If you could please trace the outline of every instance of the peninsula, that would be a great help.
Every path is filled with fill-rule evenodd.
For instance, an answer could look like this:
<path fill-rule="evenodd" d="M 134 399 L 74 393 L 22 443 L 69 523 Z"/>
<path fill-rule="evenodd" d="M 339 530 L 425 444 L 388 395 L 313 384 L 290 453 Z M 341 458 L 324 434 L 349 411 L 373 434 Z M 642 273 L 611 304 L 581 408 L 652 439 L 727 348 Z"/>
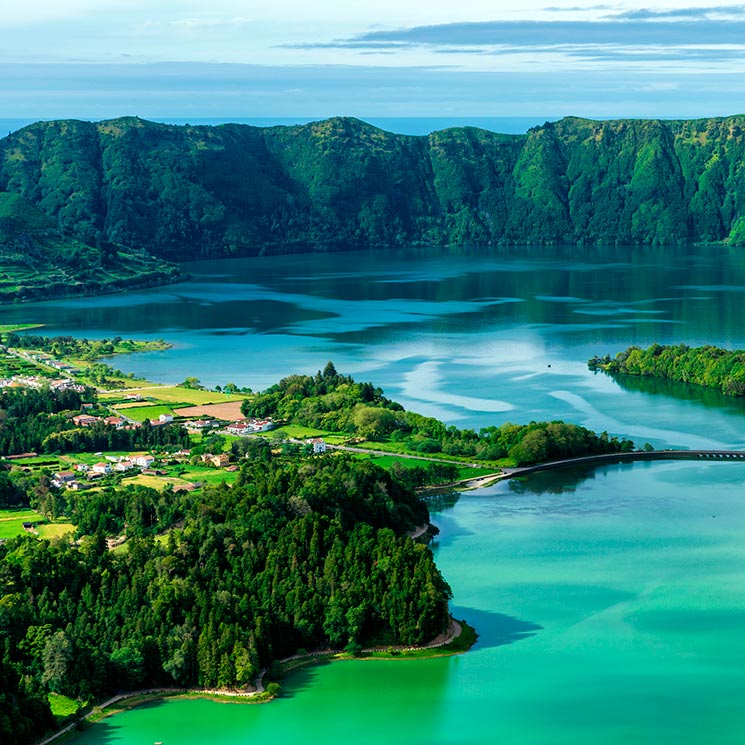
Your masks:
<path fill-rule="evenodd" d="M 331 363 L 313 376 L 292 375 L 261 394 L 204 390 L 193 377 L 172 388 L 105 376 L 92 387 L 90 353 L 143 347 L 129 340 L 78 343 L 6 331 L 3 364 L 7 367 L 0 397 L 0 577 L 0 671 L 5 695 L 0 726 L 3 742 L 27 745 L 56 727 L 50 703 L 61 720 L 87 703 L 106 699 L 117 691 L 172 687 L 248 691 L 274 660 L 304 658 L 304 650 L 333 649 L 352 655 L 375 647 L 394 657 L 402 648 L 448 642 L 454 633 L 448 606 L 451 592 L 422 536 L 430 514 L 416 487 L 495 470 L 499 463 L 527 463 L 550 454 L 566 456 L 629 450 L 632 444 L 558 422 L 492 428 L 475 434 L 406 411 L 373 385 L 339 374 Z M 470 634 L 442 649 L 422 650 L 427 654 L 462 651 L 476 638 Z M 360 452 L 323 452 L 328 444 L 352 442 Z M 242 420 L 225 421 L 242 401 Z M 195 409 L 212 411 L 209 419 L 183 413 Z M 61 356 L 55 369 L 46 350 Z M 83 358 L 74 368 L 66 353 Z M 23 374 L 8 375 L 19 364 Z"/>

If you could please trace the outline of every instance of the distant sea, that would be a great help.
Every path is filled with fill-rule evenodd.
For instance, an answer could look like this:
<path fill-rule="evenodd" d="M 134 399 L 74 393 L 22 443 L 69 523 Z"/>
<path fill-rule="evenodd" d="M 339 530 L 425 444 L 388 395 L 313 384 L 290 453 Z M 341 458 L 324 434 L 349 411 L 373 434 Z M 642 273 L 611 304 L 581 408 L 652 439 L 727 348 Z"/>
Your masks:
<path fill-rule="evenodd" d="M 507 134 L 524 134 L 529 128 L 543 124 L 547 118 L 539 117 L 472 117 L 371 117 L 364 120 L 382 129 L 399 134 L 416 135 L 426 135 L 432 132 L 452 127 L 470 126 Z M 319 119 L 317 117 L 277 118 L 266 117 L 260 118 L 172 118 L 142 117 L 150 120 L 170 124 L 216 125 L 227 123 L 238 123 L 263 127 L 268 126 L 305 124 Z M 0 118 L 0 137 L 1 137 L 39 120 L 30 118 Z"/>

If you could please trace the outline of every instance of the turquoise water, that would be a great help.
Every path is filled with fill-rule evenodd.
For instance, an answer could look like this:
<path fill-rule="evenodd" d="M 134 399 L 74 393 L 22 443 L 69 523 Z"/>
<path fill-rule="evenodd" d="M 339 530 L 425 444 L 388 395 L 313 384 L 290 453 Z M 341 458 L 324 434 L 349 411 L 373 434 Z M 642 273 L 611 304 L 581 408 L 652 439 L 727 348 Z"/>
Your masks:
<path fill-rule="evenodd" d="M 745 252 L 721 248 L 679 249 L 592 249 L 578 255 L 561 249 L 519 249 L 488 255 L 421 252 L 308 255 L 188 264 L 193 279 L 183 284 L 123 295 L 7 307 L 2 310 L 5 321 L 35 321 L 47 324 L 49 332 L 100 336 L 164 337 L 175 345 L 174 350 L 118 358 L 113 364 L 155 380 L 176 383 L 193 374 L 209 386 L 231 382 L 259 390 L 292 372 L 313 373 L 332 359 L 339 370 L 373 382 L 409 408 L 460 426 L 480 427 L 510 421 L 564 419 L 661 447 L 745 447 L 741 425 L 745 403 L 698 391 L 685 400 L 624 388 L 603 375 L 588 372 L 585 361 L 593 355 L 656 342 L 703 344 L 745 348 L 745 325 L 741 324 L 745 278 Z"/>
<path fill-rule="evenodd" d="M 454 613 L 476 625 L 481 636 L 475 649 L 463 656 L 424 661 L 348 662 L 323 665 L 289 679 L 283 698 L 266 705 L 221 704 L 205 701 L 173 701 L 140 708 L 105 721 L 82 736 L 77 744 L 144 745 L 160 740 L 166 745 L 223 745 L 264 741 L 284 743 L 544 743 L 742 743 L 745 739 L 745 637 L 742 632 L 745 621 L 745 464 L 674 462 L 609 467 L 589 473 L 552 473 L 531 486 L 505 484 L 462 495 L 455 506 L 434 516 L 442 531 L 436 558 L 455 589 Z"/>
<path fill-rule="evenodd" d="M 460 657 L 418 662 L 346 662 L 314 668 L 287 681 L 282 699 L 262 706 L 179 700 L 142 707 L 94 726 L 77 741 L 82 745 L 186 745 L 251 743 L 268 739 L 280 743 L 574 743 L 745 743 L 745 463 L 658 462 L 548 473 L 466 494 L 433 517 L 441 529 L 436 559 L 454 590 L 454 614 L 471 622 L 481 634 L 477 648 Z M 314 372 L 332 358 L 339 370 L 370 380 L 410 408 L 465 427 L 559 418 L 659 446 L 744 448 L 745 403 L 690 386 L 631 379 L 617 382 L 586 370 L 589 356 L 655 342 L 744 347 L 745 253 L 722 248 L 639 250 L 594 248 L 579 256 L 557 249 L 507 251 L 491 255 L 438 253 L 313 255 L 191 264 L 192 278 L 183 284 L 131 294 L 3 308 L 3 322 L 42 322 L 50 333 L 168 339 L 173 350 L 118 358 L 115 365 L 160 381 L 177 382 L 192 374 L 211 386 L 231 381 L 260 390 L 290 372 Z"/>

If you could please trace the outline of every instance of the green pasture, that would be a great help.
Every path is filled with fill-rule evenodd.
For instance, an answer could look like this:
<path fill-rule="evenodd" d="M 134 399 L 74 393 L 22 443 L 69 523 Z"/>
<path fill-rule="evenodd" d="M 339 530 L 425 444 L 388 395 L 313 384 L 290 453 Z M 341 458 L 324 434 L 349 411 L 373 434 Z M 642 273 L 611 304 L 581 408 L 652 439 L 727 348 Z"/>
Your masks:
<path fill-rule="evenodd" d="M 158 419 L 161 414 L 173 416 L 173 411 L 169 406 L 163 405 L 142 405 L 135 407 L 129 407 L 117 410 L 121 415 L 138 422 L 142 422 L 146 419 L 153 421 Z"/>
<path fill-rule="evenodd" d="M 213 391 L 189 389 L 176 386 L 151 386 L 153 387 L 136 388 L 119 391 L 101 392 L 98 397 L 103 401 L 124 399 L 127 395 L 140 394 L 144 399 L 167 404 L 188 406 L 210 404 L 224 403 L 232 401 L 241 401 L 248 397 L 244 394 L 226 394 Z"/>

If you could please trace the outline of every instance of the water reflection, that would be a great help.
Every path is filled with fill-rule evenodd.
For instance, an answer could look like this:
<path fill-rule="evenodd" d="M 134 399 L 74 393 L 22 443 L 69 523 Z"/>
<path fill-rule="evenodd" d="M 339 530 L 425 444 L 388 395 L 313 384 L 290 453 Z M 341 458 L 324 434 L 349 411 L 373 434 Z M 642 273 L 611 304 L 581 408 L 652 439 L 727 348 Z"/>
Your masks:
<path fill-rule="evenodd" d="M 290 373 L 314 373 L 332 359 L 339 370 L 373 381 L 406 407 L 460 426 L 479 427 L 513 421 L 562 419 L 662 447 L 702 445 L 699 400 L 650 395 L 650 391 L 620 385 L 587 371 L 586 360 L 596 354 L 614 353 L 632 344 L 679 343 L 745 347 L 740 290 L 745 284 L 745 254 L 728 248 L 515 247 L 478 252 L 456 250 L 317 254 L 188 264 L 191 280 L 175 286 L 113 296 L 13 306 L 3 309 L 4 321 L 47 323 L 47 332 L 99 336 L 165 337 L 175 345 L 171 351 L 118 358 L 112 364 L 158 381 L 176 382 L 191 374 L 211 386 L 231 382 L 260 391 Z M 736 446 L 742 439 L 739 410 L 706 399 L 711 420 L 704 437 L 713 446 Z"/>

